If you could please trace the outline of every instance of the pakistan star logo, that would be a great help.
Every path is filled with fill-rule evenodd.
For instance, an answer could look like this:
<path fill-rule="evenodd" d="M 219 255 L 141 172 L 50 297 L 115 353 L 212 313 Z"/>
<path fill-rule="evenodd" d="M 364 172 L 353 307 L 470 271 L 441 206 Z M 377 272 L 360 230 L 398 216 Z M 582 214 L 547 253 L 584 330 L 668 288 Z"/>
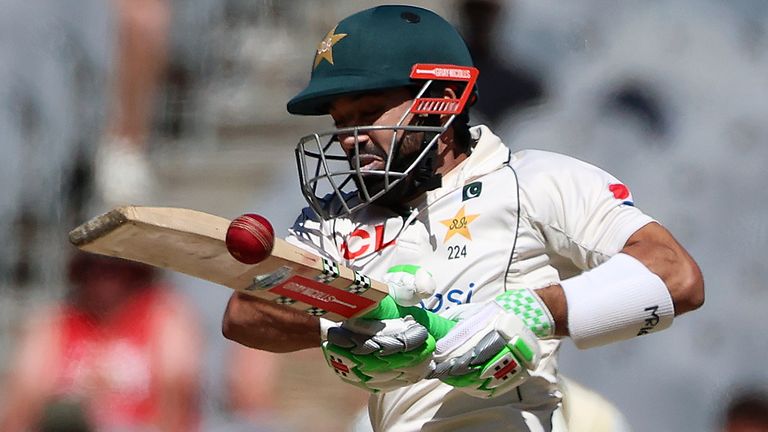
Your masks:
<path fill-rule="evenodd" d="M 320 42 L 317 48 L 313 69 L 317 67 L 323 59 L 332 65 L 334 64 L 333 57 L 333 46 L 340 40 L 347 36 L 347 34 L 335 34 L 336 27 L 332 28 Z"/>
<path fill-rule="evenodd" d="M 466 215 L 465 212 L 465 206 L 462 206 L 461 208 L 453 218 L 440 221 L 441 224 L 445 225 L 448 229 L 444 239 L 444 243 L 448 241 L 452 237 L 457 234 L 461 235 L 471 241 L 471 235 L 469 229 L 469 224 L 477 218 L 480 214 Z"/>

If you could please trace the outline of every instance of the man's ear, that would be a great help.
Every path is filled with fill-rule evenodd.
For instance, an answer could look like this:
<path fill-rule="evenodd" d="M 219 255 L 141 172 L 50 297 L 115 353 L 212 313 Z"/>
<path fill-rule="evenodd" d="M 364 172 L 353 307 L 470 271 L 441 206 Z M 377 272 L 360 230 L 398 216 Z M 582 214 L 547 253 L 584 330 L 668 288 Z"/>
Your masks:
<path fill-rule="evenodd" d="M 457 94 L 456 89 L 449 85 L 444 88 L 442 97 L 445 99 L 454 99 L 458 98 Z M 451 115 L 445 114 L 444 114 L 440 116 L 441 125 L 442 124 L 443 124 L 447 121 L 450 116 Z"/>

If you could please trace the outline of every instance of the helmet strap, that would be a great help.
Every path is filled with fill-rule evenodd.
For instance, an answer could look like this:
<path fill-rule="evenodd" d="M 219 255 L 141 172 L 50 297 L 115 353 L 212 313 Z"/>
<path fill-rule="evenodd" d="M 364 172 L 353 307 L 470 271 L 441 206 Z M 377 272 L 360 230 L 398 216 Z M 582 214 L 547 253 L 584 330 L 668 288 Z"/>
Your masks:
<path fill-rule="evenodd" d="M 438 145 L 433 145 L 415 167 L 413 181 L 413 188 L 416 190 L 429 191 L 441 187 L 442 183 L 442 175 L 436 172 L 438 160 Z M 437 132 L 425 132 L 421 144 L 422 151 L 439 135 Z M 424 125 L 431 126 L 440 126 L 440 115 L 428 115 L 425 120 Z"/>

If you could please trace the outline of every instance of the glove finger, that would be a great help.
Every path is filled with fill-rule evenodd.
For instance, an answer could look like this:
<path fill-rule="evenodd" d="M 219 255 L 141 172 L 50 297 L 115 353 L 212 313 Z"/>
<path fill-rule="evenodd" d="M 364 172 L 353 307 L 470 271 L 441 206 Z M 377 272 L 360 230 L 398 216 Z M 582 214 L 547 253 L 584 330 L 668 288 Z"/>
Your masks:
<path fill-rule="evenodd" d="M 404 352 L 405 346 L 402 340 L 398 338 L 393 336 L 383 335 L 379 335 L 372 338 L 379 347 L 379 352 L 378 350 L 377 355 L 381 356 L 385 356 L 390 355 L 397 353 Z"/>
<path fill-rule="evenodd" d="M 356 346 L 351 339 L 350 332 L 340 327 L 332 327 L 328 329 L 327 340 L 332 344 L 346 349 L 352 348 Z"/>
<path fill-rule="evenodd" d="M 473 351 L 466 353 L 460 357 L 452 359 L 451 366 L 449 371 L 449 375 L 454 376 L 462 376 L 471 373 L 470 364 L 472 360 L 477 354 Z"/>
<path fill-rule="evenodd" d="M 404 351 L 406 352 L 411 351 L 420 347 L 425 343 L 429 336 L 427 328 L 419 324 L 415 324 L 408 327 L 402 335 L 402 340 L 404 344 Z"/>
<path fill-rule="evenodd" d="M 384 337 L 371 337 L 355 347 L 350 349 L 350 352 L 357 355 L 367 355 L 372 354 L 381 355 L 380 351 L 385 348 L 379 343 Z M 386 340 L 385 343 L 389 343 Z"/>
<path fill-rule="evenodd" d="M 393 325 L 397 325 L 396 320 L 381 320 L 365 319 L 355 318 L 357 319 L 352 319 L 342 322 L 341 327 L 354 333 L 367 335 L 371 336 L 383 331 L 387 328 L 387 324 Z"/>
<path fill-rule="evenodd" d="M 472 366 L 485 363 L 499 353 L 506 345 L 506 339 L 501 336 L 498 332 L 494 331 L 483 338 L 476 346 L 473 350 L 475 354 L 474 358 L 469 362 Z"/>
<path fill-rule="evenodd" d="M 458 357 L 451 358 L 450 360 L 437 364 L 430 377 L 433 378 L 438 378 L 446 376 L 461 376 L 474 372 L 473 366 L 483 364 L 498 354 L 506 345 L 506 341 L 499 333 L 494 331 L 482 338 L 472 350 Z"/>
<path fill-rule="evenodd" d="M 450 371 L 450 362 L 444 362 L 435 365 L 432 371 L 428 374 L 427 379 L 440 379 L 448 375 Z"/>
<path fill-rule="evenodd" d="M 384 276 L 383 280 L 388 286 L 390 295 L 399 305 L 406 306 L 416 306 L 422 300 L 430 297 L 436 291 L 436 284 L 431 274 L 424 269 L 414 265 L 399 265 L 390 268 Z"/>
<path fill-rule="evenodd" d="M 399 353 L 409 352 L 421 348 L 424 344 L 429 336 L 427 328 L 415 323 L 409 326 L 406 330 L 398 334 L 392 335 L 377 335 L 371 338 L 381 348 L 377 355 L 386 356 Z"/>
<path fill-rule="evenodd" d="M 328 330 L 327 339 L 329 343 L 345 349 L 354 349 L 365 346 L 370 351 L 365 354 L 378 350 L 379 348 L 375 341 L 372 341 L 370 336 L 357 333 L 348 330 L 342 327 L 333 327 Z"/>
<path fill-rule="evenodd" d="M 353 354 L 358 354 L 365 355 L 374 353 L 380 356 L 386 356 L 398 353 L 412 351 L 421 348 L 430 335 L 425 327 L 412 321 L 405 329 L 396 333 L 388 334 L 375 334 L 371 336 L 358 333 L 342 326 L 337 329 L 329 329 L 328 336 L 328 341 L 335 345 L 343 348 L 350 349 Z"/>

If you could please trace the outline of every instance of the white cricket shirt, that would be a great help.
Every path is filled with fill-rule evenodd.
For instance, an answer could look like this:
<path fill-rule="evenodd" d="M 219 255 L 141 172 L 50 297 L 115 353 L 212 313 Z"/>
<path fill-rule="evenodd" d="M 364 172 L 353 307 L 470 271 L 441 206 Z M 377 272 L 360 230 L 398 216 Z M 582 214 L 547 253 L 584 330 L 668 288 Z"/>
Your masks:
<path fill-rule="evenodd" d="M 634 207 L 629 190 L 616 178 L 596 167 L 567 156 L 543 151 L 527 150 L 513 153 L 484 125 L 470 129 L 477 144 L 470 157 L 444 177 L 442 187 L 427 193 L 413 202 L 411 215 L 404 218 L 384 209 L 371 206 L 354 215 L 353 220 L 341 218 L 321 223 L 310 209 L 305 209 L 292 229 L 288 240 L 344 264 L 373 278 L 380 279 L 389 267 L 400 264 L 415 264 L 426 268 L 436 278 L 437 292 L 421 306 L 452 319 L 477 310 L 479 304 L 492 300 L 506 289 L 527 287 L 535 289 L 548 286 L 596 266 L 621 250 L 629 236 L 653 220 Z M 424 380 L 414 385 L 383 394 L 372 395 L 369 406 L 371 420 L 375 431 L 490 431 L 551 430 L 551 414 L 560 404 L 561 395 L 557 383 L 557 353 L 560 341 L 554 339 L 539 342 L 544 358 L 531 378 L 514 391 L 490 400 L 474 398 L 436 380 Z"/>

